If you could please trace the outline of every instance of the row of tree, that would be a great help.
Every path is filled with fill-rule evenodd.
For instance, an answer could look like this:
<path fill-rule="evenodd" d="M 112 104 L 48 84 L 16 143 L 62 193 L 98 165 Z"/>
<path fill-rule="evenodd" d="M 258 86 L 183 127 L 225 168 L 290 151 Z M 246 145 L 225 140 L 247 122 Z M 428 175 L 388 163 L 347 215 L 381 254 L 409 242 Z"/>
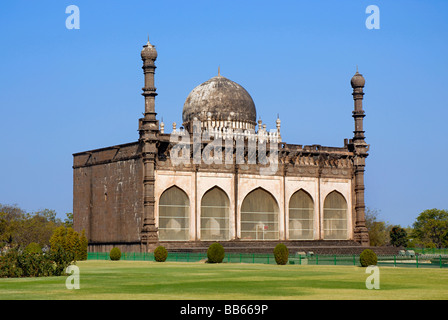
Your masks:
<path fill-rule="evenodd" d="M 88 242 L 83 229 L 80 234 L 73 229 L 73 214 L 67 214 L 67 218 L 63 221 L 56 217 L 56 211 L 46 209 L 36 212 L 28 213 L 16 206 L 0 205 L 0 277 L 25 277 L 58 276 L 63 274 L 67 266 L 78 261 L 87 259 Z"/>
<path fill-rule="evenodd" d="M 20 248 L 29 252 L 37 253 L 50 250 L 51 248 L 62 247 L 62 249 L 73 254 L 75 260 L 83 260 L 87 259 L 87 239 L 83 230 L 80 234 L 73 229 L 73 215 L 67 212 L 65 221 L 58 219 L 54 210 L 45 209 L 36 212 L 28 213 L 16 205 L 0 205 L 0 249 L 6 250 L 12 248 Z"/>
<path fill-rule="evenodd" d="M 53 237 L 53 246 L 57 238 L 63 246 L 80 252 L 85 250 L 86 242 L 85 235 L 76 233 L 73 229 L 73 215 L 67 212 L 65 221 L 57 218 L 55 210 L 46 209 L 31 213 L 27 212 L 15 205 L 0 205 L 0 248 L 19 247 L 25 248 L 32 243 L 37 243 L 41 248 L 52 247 L 52 235 Z M 371 246 L 391 245 L 409 247 L 444 248 L 448 247 L 448 211 L 436 209 L 425 210 L 419 215 L 412 226 L 404 227 L 392 225 L 387 222 L 379 220 L 377 210 L 366 209 L 366 225 L 369 231 Z"/>
<path fill-rule="evenodd" d="M 67 214 L 67 218 L 63 221 L 56 216 L 55 210 L 45 209 L 35 212 L 29 213 L 22 209 L 16 205 L 4 205 L 0 204 L 0 248 L 17 246 L 21 247 L 25 247 L 32 243 L 38 243 L 43 247 L 50 246 L 50 239 L 55 229 L 60 226 L 73 227 L 73 214 Z"/>
<path fill-rule="evenodd" d="M 366 209 L 366 225 L 369 231 L 370 240 L 371 246 L 379 246 L 390 245 L 417 248 L 415 247 L 434 248 L 444 248 L 448 247 L 448 210 L 430 209 L 421 212 L 412 226 L 402 227 L 399 225 L 392 225 L 384 221 L 378 219 L 379 212 L 376 210 Z"/>

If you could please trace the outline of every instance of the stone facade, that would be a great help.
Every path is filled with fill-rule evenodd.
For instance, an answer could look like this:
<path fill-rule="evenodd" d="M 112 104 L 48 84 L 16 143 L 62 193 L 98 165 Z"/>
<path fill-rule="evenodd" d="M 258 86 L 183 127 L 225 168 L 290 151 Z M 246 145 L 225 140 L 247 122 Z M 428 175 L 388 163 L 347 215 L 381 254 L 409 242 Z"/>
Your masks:
<path fill-rule="evenodd" d="M 345 139 L 342 147 L 306 146 L 286 143 L 281 140 L 279 118 L 273 134 L 269 133 L 259 120 L 256 133 L 255 113 L 249 96 L 243 88 L 220 75 L 208 81 L 206 85 L 216 87 L 200 94 L 209 98 L 202 106 L 199 98 L 188 98 L 183 113 L 189 115 L 184 119 L 183 128 L 176 128 L 174 123 L 172 133 L 165 133 L 165 125 L 156 119 L 154 75 L 157 52 L 148 41 L 141 52 L 145 82 L 142 95 L 145 99 L 145 110 L 143 118 L 139 119 L 139 140 L 132 143 L 78 153 L 74 154 L 74 198 L 73 203 L 74 225 L 77 232 L 85 228 L 89 243 L 89 251 L 108 251 L 114 246 L 119 246 L 124 251 L 150 251 L 161 244 L 172 250 L 189 250 L 206 247 L 210 242 L 201 240 L 203 231 L 201 202 L 205 194 L 213 188 L 218 188 L 228 200 L 228 215 L 223 218 L 226 222 L 226 244 L 235 251 L 255 251 L 273 247 L 279 241 L 288 243 L 294 247 L 325 248 L 330 246 L 331 252 L 368 246 L 369 238 L 365 223 L 364 184 L 365 161 L 369 147 L 365 142 L 362 120 L 365 115 L 362 106 L 364 79 L 357 71 L 351 82 L 353 88 L 355 129 L 353 139 Z M 257 239 L 243 237 L 242 207 L 247 196 L 256 189 L 261 189 L 272 197 L 275 209 L 272 214 L 275 220 L 269 228 L 266 224 L 261 233 L 274 231 L 275 239 L 263 240 L 255 230 Z M 174 224 L 186 221 L 187 239 L 160 239 L 160 231 L 167 228 L 161 221 L 160 200 L 165 191 L 175 186 L 184 192 L 188 203 L 183 220 L 171 219 Z M 312 237 L 307 239 L 291 239 L 290 199 L 301 189 L 311 198 L 310 217 L 306 219 L 312 226 Z M 327 196 L 335 191 L 346 203 L 342 225 L 343 239 L 327 239 L 326 230 L 331 223 L 324 213 L 342 209 L 325 208 Z M 251 163 L 250 143 L 263 141 L 265 149 L 256 151 L 255 159 L 260 159 L 263 150 L 269 160 L 269 164 Z M 223 153 L 224 161 L 208 164 L 195 158 L 196 153 L 203 154 L 211 150 L 211 154 Z M 184 146 L 189 146 L 183 152 L 184 161 L 178 164 L 172 153 L 181 140 Z M 239 100 L 232 96 L 232 86 L 240 90 L 235 96 L 245 96 Z M 224 98 L 213 92 L 224 87 L 226 91 Z M 195 137 L 203 138 L 207 132 L 207 139 L 195 144 Z M 219 147 L 209 148 L 213 141 L 220 141 Z M 274 160 L 275 171 L 262 171 L 272 165 Z M 217 103 L 223 99 L 225 103 L 222 110 Z M 199 129 L 195 129 L 193 121 L 199 121 Z M 244 151 L 238 153 L 238 140 Z M 275 149 L 276 158 L 271 157 Z"/>
<path fill-rule="evenodd" d="M 74 226 L 76 230 L 85 230 L 88 237 L 90 247 L 99 249 L 103 252 L 103 247 L 113 243 L 132 250 L 139 249 L 141 240 L 140 233 L 143 220 L 143 204 L 141 200 L 143 195 L 142 174 L 141 147 L 138 142 L 86 152 L 74 154 L 74 185 L 73 196 Z"/>

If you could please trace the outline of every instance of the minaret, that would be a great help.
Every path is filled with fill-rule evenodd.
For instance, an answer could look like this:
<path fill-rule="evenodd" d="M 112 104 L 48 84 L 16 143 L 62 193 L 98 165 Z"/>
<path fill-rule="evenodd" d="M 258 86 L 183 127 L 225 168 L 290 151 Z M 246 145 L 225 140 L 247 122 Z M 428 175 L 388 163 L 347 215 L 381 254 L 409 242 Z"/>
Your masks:
<path fill-rule="evenodd" d="M 150 43 L 148 38 L 147 44 L 143 46 L 141 53 L 141 57 L 143 61 L 143 66 L 145 86 L 142 88 L 143 92 L 142 94 L 145 98 L 145 108 L 144 119 L 149 120 L 155 120 L 155 96 L 157 96 L 156 89 L 154 85 L 154 76 L 156 67 L 155 62 L 157 58 L 157 52 L 154 46 Z"/>
<path fill-rule="evenodd" d="M 277 115 L 276 125 L 278 137 L 278 142 L 281 142 L 281 134 L 280 134 L 281 120 L 279 119 L 279 115 Z"/>
<path fill-rule="evenodd" d="M 144 80 L 143 95 L 145 99 L 145 108 L 144 117 L 139 120 L 139 141 L 142 147 L 143 175 L 143 203 L 144 207 L 143 218 L 143 224 L 141 232 L 141 239 L 142 251 L 148 251 L 152 249 L 158 241 L 158 230 L 155 225 L 155 212 L 154 208 L 155 204 L 154 188 L 155 176 L 155 158 L 157 154 L 157 145 L 159 129 L 159 124 L 156 118 L 155 105 L 156 89 L 154 85 L 154 75 L 156 67 L 154 63 L 157 57 L 157 52 L 154 46 L 148 40 L 147 44 L 142 47 L 141 56 L 143 62 Z"/>
<path fill-rule="evenodd" d="M 353 115 L 355 126 L 354 136 L 352 142 L 353 151 L 355 155 L 354 160 L 354 169 L 355 179 L 354 183 L 355 197 L 355 203 L 356 221 L 354 231 L 354 240 L 364 246 L 370 246 L 368 231 L 365 224 L 365 210 L 364 191 L 365 189 L 364 182 L 365 160 L 368 155 L 369 146 L 365 141 L 363 126 L 363 119 L 365 115 L 362 104 L 364 94 L 363 90 L 365 83 L 365 79 L 357 70 L 355 75 L 351 78 L 351 85 L 353 89 L 354 108 Z"/>

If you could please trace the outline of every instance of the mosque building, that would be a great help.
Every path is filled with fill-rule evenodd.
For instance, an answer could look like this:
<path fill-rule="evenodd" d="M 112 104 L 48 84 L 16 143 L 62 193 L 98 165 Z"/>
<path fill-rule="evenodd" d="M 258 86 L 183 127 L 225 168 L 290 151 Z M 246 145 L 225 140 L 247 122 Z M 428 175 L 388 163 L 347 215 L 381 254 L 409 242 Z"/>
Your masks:
<path fill-rule="evenodd" d="M 143 116 L 138 123 L 139 137 L 137 141 L 73 154 L 73 209 L 75 231 L 85 230 L 91 252 L 105 252 L 116 246 L 126 252 L 147 252 L 162 244 L 169 250 L 202 250 L 214 242 L 220 242 L 228 250 L 244 252 L 270 250 L 279 242 L 298 250 L 311 250 L 315 252 L 352 252 L 369 246 L 369 236 L 365 224 L 364 175 L 369 146 L 365 141 L 363 122 L 364 117 L 363 102 L 365 80 L 358 70 L 351 80 L 354 103 L 352 115 L 356 125 L 352 139 L 345 139 L 342 147 L 291 144 L 281 139 L 281 120 L 277 118 L 275 129 L 269 130 L 257 116 L 256 106 L 250 95 L 242 86 L 220 74 L 195 87 L 185 100 L 182 113 L 182 125 L 173 123 L 171 133 L 157 117 L 155 75 L 157 52 L 155 47 L 148 41 L 141 51 L 144 77 L 143 93 L 145 104 Z"/>

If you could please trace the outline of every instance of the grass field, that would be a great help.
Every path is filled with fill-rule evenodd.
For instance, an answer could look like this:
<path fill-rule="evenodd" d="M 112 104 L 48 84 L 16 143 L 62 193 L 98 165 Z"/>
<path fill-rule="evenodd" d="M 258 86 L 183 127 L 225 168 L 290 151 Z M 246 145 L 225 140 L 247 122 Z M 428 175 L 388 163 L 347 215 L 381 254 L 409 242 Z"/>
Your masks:
<path fill-rule="evenodd" d="M 80 290 L 68 290 L 65 284 L 67 277 L 56 277 L 0 279 L 0 299 L 39 300 L 37 299 L 54 300 L 86 299 L 93 300 L 124 300 L 128 299 L 169 300 L 296 300 L 304 299 L 315 300 L 323 299 L 327 300 L 374 299 L 390 300 L 427 299 L 443 300 L 448 298 L 448 269 L 427 269 L 380 267 L 380 289 L 366 289 L 365 281 L 370 274 L 365 273 L 365 268 L 350 266 L 335 266 L 287 265 L 283 266 L 260 264 L 245 264 L 231 263 L 215 264 L 172 262 L 159 263 L 144 261 L 102 261 L 90 260 L 76 263 L 80 271 Z"/>

